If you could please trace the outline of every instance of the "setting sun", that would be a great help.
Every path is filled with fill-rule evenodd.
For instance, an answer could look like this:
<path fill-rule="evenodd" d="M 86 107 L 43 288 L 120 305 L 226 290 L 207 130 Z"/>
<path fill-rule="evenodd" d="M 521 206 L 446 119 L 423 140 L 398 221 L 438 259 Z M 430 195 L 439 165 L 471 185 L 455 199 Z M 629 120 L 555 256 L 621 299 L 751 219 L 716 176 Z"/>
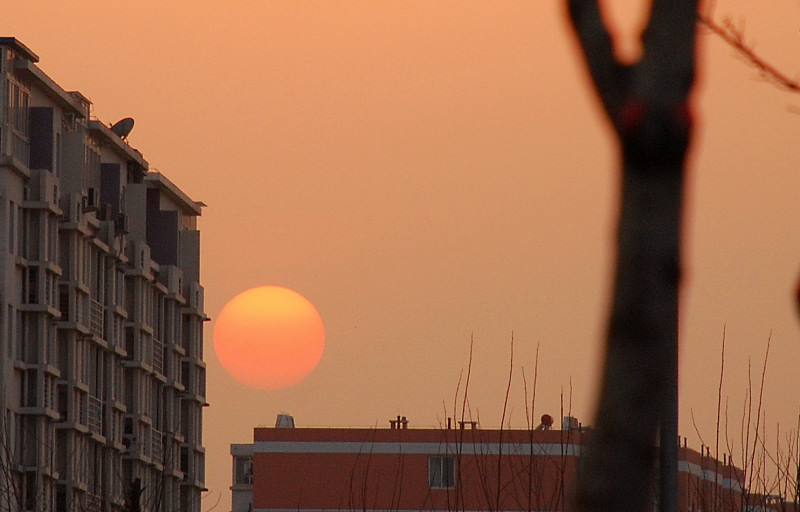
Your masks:
<path fill-rule="evenodd" d="M 322 320 L 314 305 L 300 294 L 289 289 L 277 286 L 260 286 L 242 292 L 229 301 L 221 311 L 214 326 L 214 347 L 221 364 L 233 378 L 246 385 L 260 389 L 280 389 L 299 383 L 312 372 L 320 360 L 324 347 L 324 328 Z"/>

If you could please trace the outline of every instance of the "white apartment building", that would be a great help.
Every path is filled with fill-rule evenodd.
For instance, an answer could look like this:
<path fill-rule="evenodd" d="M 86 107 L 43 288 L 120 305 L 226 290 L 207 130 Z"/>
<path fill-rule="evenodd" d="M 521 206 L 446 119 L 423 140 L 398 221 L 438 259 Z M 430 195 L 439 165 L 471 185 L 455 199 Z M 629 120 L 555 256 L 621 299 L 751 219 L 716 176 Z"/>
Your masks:
<path fill-rule="evenodd" d="M 204 480 L 204 449 L 202 445 L 202 410 L 206 404 L 203 353 L 203 289 L 199 282 L 199 234 L 196 223 L 203 204 L 192 200 L 162 174 L 149 171 L 146 160 L 115 131 L 90 116 L 90 102 L 81 93 L 65 91 L 37 67 L 38 56 L 13 37 L 0 37 L 0 347 L 0 511 L 113 512 L 131 511 L 200 512 Z"/>

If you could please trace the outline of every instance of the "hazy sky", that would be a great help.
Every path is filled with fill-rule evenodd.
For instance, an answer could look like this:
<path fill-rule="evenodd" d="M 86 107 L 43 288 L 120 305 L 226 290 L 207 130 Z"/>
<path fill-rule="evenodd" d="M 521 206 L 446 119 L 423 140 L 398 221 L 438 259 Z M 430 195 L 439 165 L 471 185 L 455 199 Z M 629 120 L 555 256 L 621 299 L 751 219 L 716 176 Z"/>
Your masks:
<path fill-rule="evenodd" d="M 11 0 L 2 6 L 0 34 L 19 38 L 41 57 L 40 67 L 65 89 L 78 89 L 94 102 L 94 114 L 107 124 L 130 115 L 137 121 L 129 142 L 193 198 L 209 204 L 199 222 L 202 233 L 202 280 L 206 290 L 208 393 L 204 438 L 207 449 L 207 509 L 222 496 L 218 510 L 229 510 L 230 443 L 251 441 L 255 425 L 273 425 L 278 412 L 293 413 L 298 425 L 388 425 L 388 418 L 406 414 L 414 427 L 438 425 L 452 410 L 460 373 L 468 366 L 470 338 L 474 338 L 473 377 L 468 390 L 473 413 L 486 428 L 499 425 L 513 333 L 515 370 L 510 415 L 512 426 L 526 424 L 521 367 L 532 385 L 536 347 L 540 348 L 535 416 L 567 410 L 571 388 L 573 414 L 590 424 L 610 285 L 618 177 L 616 152 L 567 26 L 560 0 L 414 1 L 189 1 Z M 797 365 L 800 360 L 800 335 L 792 292 L 800 271 L 799 96 L 776 90 L 708 33 L 700 37 L 699 84 L 694 100 L 699 121 L 690 161 L 681 332 L 681 433 L 698 448 L 692 413 L 705 442 L 713 442 L 722 329 L 727 329 L 726 387 L 732 424 L 739 424 L 750 356 L 759 370 L 770 332 L 772 341 L 765 404 L 768 429 L 794 427 L 798 412 Z M 327 346 L 319 367 L 305 382 L 284 391 L 249 390 L 224 374 L 213 352 L 213 321 L 225 302 L 242 290 L 262 284 L 286 285 L 315 303 L 326 325 Z M 715 15 L 743 21 L 758 51 L 791 74 L 800 73 L 800 5 L 794 0 L 716 0 Z M 631 27 L 638 0 L 613 0 L 614 19 Z"/>

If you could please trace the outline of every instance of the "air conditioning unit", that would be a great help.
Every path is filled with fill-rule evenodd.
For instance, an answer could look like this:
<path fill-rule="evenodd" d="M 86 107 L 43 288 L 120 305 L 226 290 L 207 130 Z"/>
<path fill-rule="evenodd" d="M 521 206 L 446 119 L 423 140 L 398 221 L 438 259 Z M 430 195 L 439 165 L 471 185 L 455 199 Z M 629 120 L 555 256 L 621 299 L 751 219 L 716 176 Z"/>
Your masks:
<path fill-rule="evenodd" d="M 120 213 L 117 217 L 115 221 L 115 230 L 120 233 L 129 233 L 129 219 L 128 215 L 124 213 Z"/>
<path fill-rule="evenodd" d="M 122 444 L 125 448 L 127 452 L 138 452 L 139 448 L 138 438 L 136 436 L 128 434 L 124 434 L 122 437 Z"/>
<path fill-rule="evenodd" d="M 98 211 L 99 195 L 97 188 L 88 188 L 87 194 L 83 199 L 83 212 L 85 213 L 94 211 Z"/>

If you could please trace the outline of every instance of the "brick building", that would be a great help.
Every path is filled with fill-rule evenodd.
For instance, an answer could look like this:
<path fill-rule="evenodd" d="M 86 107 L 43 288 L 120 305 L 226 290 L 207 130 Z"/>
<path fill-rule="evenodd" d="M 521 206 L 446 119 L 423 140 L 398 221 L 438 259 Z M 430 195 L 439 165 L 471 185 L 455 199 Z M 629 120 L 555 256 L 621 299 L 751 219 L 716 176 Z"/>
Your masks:
<path fill-rule="evenodd" d="M 482 430 L 474 422 L 450 423 L 454 428 L 409 428 L 405 418 L 392 419 L 389 428 L 293 428 L 293 423 L 280 418 L 275 428 L 255 428 L 253 443 L 230 445 L 233 461 L 232 512 L 252 512 L 417 511 L 562 511 L 568 503 L 583 444 L 592 431 L 580 427 L 574 418 L 564 418 L 561 430 L 548 429 L 546 424 L 531 430 Z M 773 496 L 749 495 L 743 491 L 741 470 L 732 465 L 683 446 L 679 450 L 679 512 L 718 511 L 787 511 L 796 509 Z"/>

